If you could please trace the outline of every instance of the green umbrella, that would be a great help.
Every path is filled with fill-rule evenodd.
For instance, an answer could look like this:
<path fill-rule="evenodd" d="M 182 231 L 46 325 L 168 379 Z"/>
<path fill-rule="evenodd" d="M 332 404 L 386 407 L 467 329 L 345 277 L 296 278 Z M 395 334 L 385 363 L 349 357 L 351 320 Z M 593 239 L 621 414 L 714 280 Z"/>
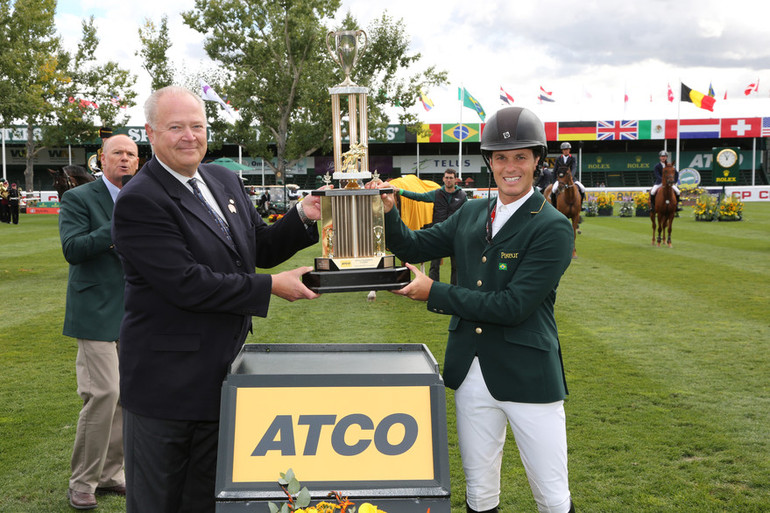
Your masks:
<path fill-rule="evenodd" d="M 222 157 L 215 160 L 211 163 L 225 167 L 233 171 L 242 171 L 255 169 L 251 167 L 241 164 L 234 160 L 226 157 Z"/>

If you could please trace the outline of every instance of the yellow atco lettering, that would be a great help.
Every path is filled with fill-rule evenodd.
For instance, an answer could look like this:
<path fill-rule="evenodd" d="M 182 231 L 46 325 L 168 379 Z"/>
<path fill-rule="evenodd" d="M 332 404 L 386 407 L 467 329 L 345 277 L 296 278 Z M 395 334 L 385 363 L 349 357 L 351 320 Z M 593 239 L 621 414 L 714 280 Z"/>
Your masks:
<path fill-rule="evenodd" d="M 385 455 L 393 456 L 405 453 L 414 445 L 418 435 L 418 424 L 413 416 L 402 413 L 395 413 L 384 417 L 376 427 L 372 419 L 365 415 L 360 413 L 348 415 L 337 421 L 335 415 L 300 415 L 297 421 L 297 426 L 308 426 L 307 435 L 302 452 L 303 456 L 316 456 L 320 439 L 326 426 L 333 426 L 330 435 L 332 448 L 338 454 L 344 456 L 353 456 L 363 453 L 373 442 L 377 451 Z M 291 415 L 277 415 L 268 428 L 251 454 L 253 456 L 264 456 L 270 451 L 279 451 L 282 456 L 296 456 L 296 449 L 294 423 Z M 353 443 L 346 442 L 346 433 L 351 426 L 358 426 L 361 432 L 373 432 L 373 436 L 368 438 L 362 436 Z M 393 445 L 388 439 L 389 430 L 396 425 L 402 425 L 404 435 L 401 441 Z"/>

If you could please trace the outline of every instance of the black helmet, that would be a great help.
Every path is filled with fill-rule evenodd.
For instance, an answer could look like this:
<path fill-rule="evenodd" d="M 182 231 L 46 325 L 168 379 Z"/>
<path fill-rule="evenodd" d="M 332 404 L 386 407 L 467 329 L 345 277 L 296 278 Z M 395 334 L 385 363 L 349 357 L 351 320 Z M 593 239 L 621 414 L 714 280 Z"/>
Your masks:
<path fill-rule="evenodd" d="M 506 107 L 493 114 L 486 123 L 482 135 L 480 148 L 487 167 L 491 169 L 489 160 L 493 151 L 531 148 L 539 158 L 540 157 L 535 174 L 536 179 L 547 153 L 547 142 L 543 123 L 532 111 L 521 107 Z"/>

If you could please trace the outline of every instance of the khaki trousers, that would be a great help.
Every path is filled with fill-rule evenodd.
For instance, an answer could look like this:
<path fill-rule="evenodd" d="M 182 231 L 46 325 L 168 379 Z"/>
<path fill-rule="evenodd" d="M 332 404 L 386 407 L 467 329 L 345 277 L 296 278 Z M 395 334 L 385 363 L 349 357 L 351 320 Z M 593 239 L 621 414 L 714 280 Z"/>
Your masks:
<path fill-rule="evenodd" d="M 124 484 L 122 422 L 122 409 L 119 402 L 118 345 L 116 341 L 111 342 L 77 339 L 78 347 L 76 362 L 77 390 L 84 403 L 79 416 L 71 463 L 72 474 L 69 483 L 70 488 L 78 492 L 94 493 L 97 487 L 110 487 Z"/>

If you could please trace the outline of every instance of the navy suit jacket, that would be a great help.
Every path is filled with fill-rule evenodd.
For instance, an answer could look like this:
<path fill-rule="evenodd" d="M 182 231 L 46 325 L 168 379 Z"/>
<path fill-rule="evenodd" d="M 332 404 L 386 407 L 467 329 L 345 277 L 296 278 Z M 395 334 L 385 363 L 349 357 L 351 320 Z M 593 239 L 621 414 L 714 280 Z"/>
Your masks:
<path fill-rule="evenodd" d="M 267 316 L 273 278 L 268 274 L 255 274 L 255 267 L 270 268 L 286 260 L 298 250 L 318 241 L 317 228 L 307 229 L 294 208 L 281 220 L 269 227 L 258 215 L 239 178 L 230 170 L 217 165 L 200 165 L 199 170 L 229 224 L 233 242 L 229 242 L 201 202 L 153 157 L 122 190 L 116 203 L 113 219 L 113 239 L 122 261 L 126 279 L 125 312 L 120 333 L 121 400 L 123 407 L 139 415 L 176 420 L 210 421 L 218 419 L 221 386 L 229 365 L 240 349 L 251 326 L 251 316 Z"/>

